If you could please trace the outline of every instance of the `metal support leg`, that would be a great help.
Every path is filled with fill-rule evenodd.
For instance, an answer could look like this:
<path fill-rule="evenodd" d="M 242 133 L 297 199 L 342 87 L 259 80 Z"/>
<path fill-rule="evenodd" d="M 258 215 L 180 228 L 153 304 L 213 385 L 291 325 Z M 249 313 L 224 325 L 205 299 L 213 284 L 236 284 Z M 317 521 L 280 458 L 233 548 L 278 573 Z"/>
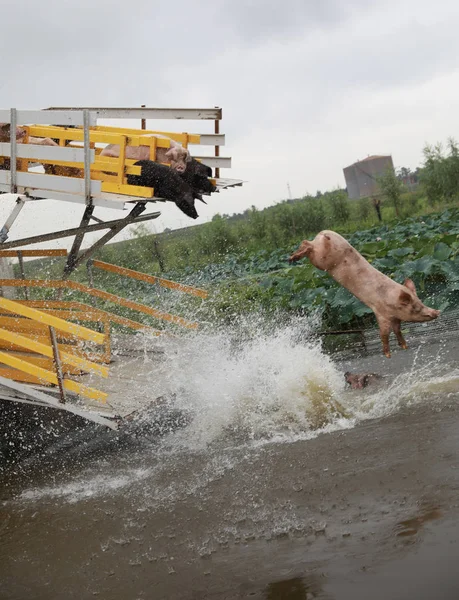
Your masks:
<path fill-rule="evenodd" d="M 0 243 L 4 242 L 8 239 L 8 235 L 10 230 L 16 219 L 19 215 L 25 204 L 25 198 L 18 197 L 16 201 L 16 204 L 6 221 L 4 225 L 0 231 Z"/>
<path fill-rule="evenodd" d="M 88 260 L 93 255 L 95 251 L 102 247 L 128 225 L 136 220 L 136 219 L 146 208 L 145 204 L 139 202 L 134 207 L 127 217 L 112 227 L 111 227 L 109 231 L 78 257 L 73 264 L 72 271 L 78 267 L 82 263 Z M 67 279 L 71 272 L 70 270 L 68 273 L 64 273 L 63 279 Z"/>
<path fill-rule="evenodd" d="M 54 328 L 51 325 L 49 328 L 50 335 L 53 351 L 54 362 L 60 395 L 60 403 L 66 403 L 66 397 L 64 388 L 63 383 L 63 376 L 62 365 L 58 348 L 57 339 Z"/>
<path fill-rule="evenodd" d="M 64 278 L 74 270 L 74 265 L 81 247 L 85 233 L 85 231 L 82 231 L 76 234 L 72 247 L 68 256 L 64 270 L 63 276 Z M 94 209 L 94 205 L 88 205 L 85 209 L 80 225 L 80 228 L 86 227 L 89 223 L 91 219 Z"/>

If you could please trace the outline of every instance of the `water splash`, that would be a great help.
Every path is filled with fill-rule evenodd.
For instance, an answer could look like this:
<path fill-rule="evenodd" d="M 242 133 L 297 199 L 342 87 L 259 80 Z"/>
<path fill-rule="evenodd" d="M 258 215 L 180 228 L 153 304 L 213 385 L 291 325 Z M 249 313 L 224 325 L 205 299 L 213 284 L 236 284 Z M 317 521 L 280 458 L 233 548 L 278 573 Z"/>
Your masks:
<path fill-rule="evenodd" d="M 192 423 L 182 432 L 174 437 L 198 449 L 218 439 L 231 437 L 240 440 L 278 439 L 297 434 L 316 431 L 337 419 L 347 419 L 349 415 L 343 402 L 344 382 L 343 375 L 330 358 L 323 354 L 319 342 L 301 334 L 294 323 L 269 332 L 265 331 L 254 337 L 241 339 L 224 331 L 217 334 L 198 334 L 168 353 L 166 377 L 169 392 L 176 394 L 179 407 L 193 414 Z"/>

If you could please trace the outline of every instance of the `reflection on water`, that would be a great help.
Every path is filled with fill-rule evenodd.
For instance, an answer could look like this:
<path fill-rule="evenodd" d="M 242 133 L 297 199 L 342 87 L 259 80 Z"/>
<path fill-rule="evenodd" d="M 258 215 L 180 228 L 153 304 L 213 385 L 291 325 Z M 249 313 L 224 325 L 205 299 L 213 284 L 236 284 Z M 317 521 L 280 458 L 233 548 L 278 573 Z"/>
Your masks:
<path fill-rule="evenodd" d="M 315 575 L 311 575 L 306 578 L 294 578 L 286 580 L 273 582 L 269 584 L 266 588 L 264 596 L 266 600 L 312 600 L 319 597 L 321 595 L 322 587 L 319 577 Z"/>

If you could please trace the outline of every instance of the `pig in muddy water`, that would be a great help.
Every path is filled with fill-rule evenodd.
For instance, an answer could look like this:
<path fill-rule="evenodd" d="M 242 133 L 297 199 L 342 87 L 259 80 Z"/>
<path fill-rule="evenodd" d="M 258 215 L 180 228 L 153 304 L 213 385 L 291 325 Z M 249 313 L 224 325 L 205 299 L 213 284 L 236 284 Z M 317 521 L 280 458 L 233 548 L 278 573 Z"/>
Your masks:
<path fill-rule="evenodd" d="M 399 344 L 404 350 L 408 347 L 401 331 L 401 321 L 418 322 L 430 321 L 439 317 L 440 311 L 425 306 L 420 300 L 417 295 L 415 286 L 412 280 L 406 279 L 403 285 L 397 283 L 376 269 L 340 235 L 332 231 L 325 230 L 319 233 L 313 241 L 304 240 L 296 252 L 290 256 L 290 262 L 295 262 L 304 257 L 308 258 L 314 266 L 329 273 L 334 279 L 370 308 L 374 311 L 379 326 L 384 354 L 390 359 L 389 335 L 392 330 L 395 334 Z"/>
<path fill-rule="evenodd" d="M 345 381 L 349 384 L 352 389 L 362 389 L 369 386 L 373 383 L 382 379 L 381 375 L 374 373 L 357 373 L 345 372 L 344 375 Z"/>

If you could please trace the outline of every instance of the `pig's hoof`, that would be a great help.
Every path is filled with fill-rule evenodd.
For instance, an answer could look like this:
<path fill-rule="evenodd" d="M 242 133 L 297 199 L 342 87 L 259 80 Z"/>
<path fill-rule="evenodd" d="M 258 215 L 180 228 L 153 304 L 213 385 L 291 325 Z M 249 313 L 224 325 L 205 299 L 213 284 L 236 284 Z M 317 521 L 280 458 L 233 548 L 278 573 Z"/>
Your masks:
<path fill-rule="evenodd" d="M 387 358 L 391 358 L 391 354 L 390 352 L 386 352 L 384 353 Z"/>
<path fill-rule="evenodd" d="M 403 350 L 408 350 L 408 348 L 407 344 L 404 344 L 401 346 Z"/>

